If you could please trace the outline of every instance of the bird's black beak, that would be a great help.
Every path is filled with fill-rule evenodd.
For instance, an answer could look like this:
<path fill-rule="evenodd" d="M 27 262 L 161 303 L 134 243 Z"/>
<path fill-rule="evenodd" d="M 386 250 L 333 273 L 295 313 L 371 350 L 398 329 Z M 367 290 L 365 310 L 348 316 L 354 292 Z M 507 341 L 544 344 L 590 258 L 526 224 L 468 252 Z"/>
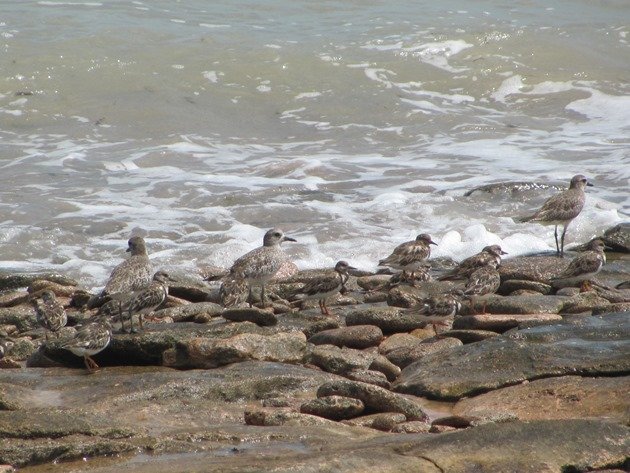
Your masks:
<path fill-rule="evenodd" d="M 297 242 L 297 240 L 293 238 L 285 236 L 283 239 L 283 241 Z"/>
<path fill-rule="evenodd" d="M 591 187 L 595 186 L 590 182 L 586 182 L 588 183 L 586 185 L 590 187 Z"/>
<path fill-rule="evenodd" d="M 438 246 L 438 244 L 431 240 L 430 239 L 429 244 L 431 244 L 437 246 Z"/>
<path fill-rule="evenodd" d="M 501 250 L 500 254 L 502 255 L 506 255 L 510 253 L 504 252 L 506 251 Z"/>

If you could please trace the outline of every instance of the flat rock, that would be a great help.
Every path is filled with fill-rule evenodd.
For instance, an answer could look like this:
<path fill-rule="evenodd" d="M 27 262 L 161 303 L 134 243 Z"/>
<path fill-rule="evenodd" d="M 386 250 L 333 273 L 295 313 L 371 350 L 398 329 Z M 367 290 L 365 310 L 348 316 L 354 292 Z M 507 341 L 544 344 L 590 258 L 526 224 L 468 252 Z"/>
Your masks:
<path fill-rule="evenodd" d="M 424 281 L 422 282 L 417 282 L 415 286 L 403 285 L 396 286 L 389 291 L 387 301 L 388 305 L 398 307 L 409 308 L 434 295 L 447 293 L 455 287 L 455 283 L 448 281 Z"/>
<path fill-rule="evenodd" d="M 300 408 L 301 413 L 313 415 L 336 421 L 353 418 L 362 414 L 365 408 L 363 402 L 354 398 L 333 395 L 310 400 L 302 404 Z"/>
<path fill-rule="evenodd" d="M 78 286 L 79 283 L 75 280 L 56 273 L 34 273 L 30 274 L 14 274 L 0 275 L 0 291 L 24 288 L 29 287 L 35 280 L 44 280 L 63 285 L 64 286 Z"/>
<path fill-rule="evenodd" d="M 412 347 L 402 347 L 387 353 L 386 357 L 393 363 L 402 368 L 403 368 L 416 361 L 421 359 L 429 354 L 436 353 L 456 347 L 461 346 L 462 342 L 456 338 L 445 337 L 433 340 L 426 340 Z"/>
<path fill-rule="evenodd" d="M 530 314 L 489 314 L 466 316 L 457 317 L 453 324 L 453 329 L 458 330 L 480 330 L 501 333 L 513 328 L 518 327 L 522 324 L 527 324 L 528 326 L 537 325 L 542 325 L 562 321 L 561 315 L 544 313 L 543 314 L 535 313 Z"/>
<path fill-rule="evenodd" d="M 385 389 L 369 384 L 353 381 L 342 381 L 338 381 L 325 383 L 318 388 L 317 393 L 317 397 L 322 397 L 334 395 L 344 396 L 359 399 L 363 402 L 366 408 L 378 412 L 398 412 L 404 414 L 408 420 L 426 420 L 428 417 L 419 404 L 399 394 L 393 393 Z"/>
<path fill-rule="evenodd" d="M 464 344 L 472 343 L 492 338 L 499 335 L 499 333 L 494 331 L 487 330 L 471 329 L 453 329 L 442 333 L 441 336 L 456 338 L 460 340 Z"/>
<path fill-rule="evenodd" d="M 241 322 L 248 321 L 261 326 L 272 326 L 278 324 L 278 317 L 272 312 L 254 307 L 247 307 L 245 308 L 232 308 L 224 310 L 221 314 L 226 320 Z"/>
<path fill-rule="evenodd" d="M 395 380 L 399 375 L 401 371 L 400 367 L 392 363 L 385 357 L 383 355 L 377 354 L 370 365 L 368 369 L 382 372 L 390 382 Z"/>
<path fill-rule="evenodd" d="M 170 318 L 175 322 L 191 321 L 202 315 L 210 317 L 217 317 L 223 313 L 223 307 L 217 304 L 210 302 L 199 302 L 191 304 L 168 308 L 162 309 L 154 312 L 151 316 L 157 319 Z"/>
<path fill-rule="evenodd" d="M 609 310 L 612 304 L 608 300 L 603 298 L 595 291 L 587 291 L 589 292 L 579 293 L 566 302 L 563 307 L 563 312 L 573 314 L 578 313 L 591 312 L 594 310 L 601 313 L 603 311 Z"/>
<path fill-rule="evenodd" d="M 389 282 L 391 275 L 380 274 L 378 275 L 365 276 L 357 278 L 357 282 L 358 286 L 364 290 L 369 291 L 375 290 L 385 285 Z"/>
<path fill-rule="evenodd" d="M 569 258 L 559 258 L 555 256 L 519 256 L 503 260 L 499 268 L 502 281 L 513 280 L 524 280 L 535 281 L 547 284 L 551 278 L 559 274 L 569 265 Z"/>
<path fill-rule="evenodd" d="M 509 295 L 516 291 L 521 291 L 525 290 L 546 295 L 551 293 L 552 287 L 548 284 L 542 282 L 527 280 L 522 280 L 510 279 L 502 282 L 497 292 L 502 295 Z"/>
<path fill-rule="evenodd" d="M 396 333 L 385 338 L 379 346 L 379 353 L 385 355 L 390 352 L 402 348 L 410 348 L 417 345 L 422 342 L 422 339 L 415 336 L 409 333 Z"/>
<path fill-rule="evenodd" d="M 393 390 L 436 399 L 455 400 L 533 379 L 545 377 L 581 374 L 585 376 L 610 376 L 627 374 L 630 368 L 630 313 L 621 313 L 598 317 L 584 317 L 551 325 L 546 325 L 511 331 L 501 336 L 426 356 L 421 360 L 406 367 L 394 384 Z"/>
<path fill-rule="evenodd" d="M 344 374 L 344 376 L 351 380 L 372 384 L 382 387 L 386 389 L 390 389 L 391 384 L 386 375 L 380 371 L 374 370 L 367 370 L 355 369 Z"/>
<path fill-rule="evenodd" d="M 303 426 L 327 425 L 333 422 L 320 416 L 290 411 L 274 409 L 251 409 L 244 412 L 244 420 L 247 425 L 266 426 L 298 425 Z"/>
<path fill-rule="evenodd" d="M 36 319 L 35 310 L 29 305 L 20 305 L 20 306 L 4 308 L 0 308 L 0 325 L 12 325 L 16 326 L 19 332 L 25 332 L 40 327 Z"/>
<path fill-rule="evenodd" d="M 332 345 L 318 345 L 313 347 L 309 355 L 308 361 L 312 364 L 330 373 L 341 374 L 358 369 L 366 369 L 371 365 L 375 355 L 363 351 L 347 348 L 342 348 Z"/>
<path fill-rule="evenodd" d="M 383 337 L 383 333 L 379 327 L 372 325 L 354 325 L 356 326 L 343 327 L 320 331 L 308 339 L 309 342 L 317 345 L 326 344 L 335 345 L 339 347 L 346 347 L 358 349 L 363 349 L 378 345 L 381 341 Z"/>
<path fill-rule="evenodd" d="M 426 326 L 428 322 L 421 316 L 402 313 L 400 309 L 393 307 L 374 307 L 365 309 L 354 309 L 346 315 L 346 325 L 350 326 L 359 325 L 374 325 L 380 328 L 384 334 L 388 334 L 402 332 L 408 332 L 418 328 L 422 328 Z"/>
<path fill-rule="evenodd" d="M 410 421 L 396 424 L 391 430 L 392 433 L 415 434 L 422 433 L 429 433 L 431 426 L 429 423 L 420 421 Z"/>
<path fill-rule="evenodd" d="M 563 310 L 564 304 L 570 299 L 564 296 L 553 296 L 533 295 L 530 294 L 526 295 L 502 296 L 493 295 L 480 298 L 475 298 L 475 305 L 478 309 L 480 305 L 485 304 L 485 312 L 496 314 L 527 314 L 546 313 L 557 314 Z M 463 305 L 461 315 L 470 315 L 470 309 Z"/>
<path fill-rule="evenodd" d="M 630 400 L 628 396 L 630 377 L 626 376 L 618 377 L 587 378 L 576 376 L 563 376 L 537 380 L 500 389 L 473 397 L 460 400 L 453 408 L 454 415 L 474 416 L 480 418 L 493 418 L 499 415 L 509 416 L 523 420 L 589 418 L 602 417 L 625 424 L 630 423 Z"/>
<path fill-rule="evenodd" d="M 397 425 L 403 422 L 406 422 L 406 417 L 404 414 L 397 412 L 384 412 L 374 414 L 366 415 L 343 421 L 347 425 L 366 427 L 387 432 L 391 430 Z M 413 422 L 419 422 L 418 420 Z"/>

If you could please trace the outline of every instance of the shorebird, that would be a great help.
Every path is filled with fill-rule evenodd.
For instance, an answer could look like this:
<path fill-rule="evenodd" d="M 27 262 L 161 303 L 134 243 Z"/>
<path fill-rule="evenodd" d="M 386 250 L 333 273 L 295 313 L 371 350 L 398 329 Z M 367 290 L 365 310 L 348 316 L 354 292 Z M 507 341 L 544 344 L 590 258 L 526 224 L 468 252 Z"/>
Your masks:
<path fill-rule="evenodd" d="M 395 269 L 402 270 L 403 279 L 408 271 L 410 274 L 411 285 L 415 285 L 415 271 L 422 269 L 426 265 L 426 261 L 431 255 L 430 245 L 437 245 L 428 234 L 419 234 L 415 240 L 406 242 L 398 245 L 388 257 L 378 262 L 380 266 L 388 266 Z"/>
<path fill-rule="evenodd" d="M 499 245 L 490 245 L 483 248 L 482 251 L 465 259 L 456 267 L 444 275 L 438 278 L 439 281 L 469 278 L 473 272 L 482 267 L 487 266 L 499 267 L 501 263 L 501 256 L 506 254 Z"/>
<path fill-rule="evenodd" d="M 551 285 L 555 288 L 560 288 L 574 285 L 581 282 L 581 292 L 587 291 L 588 286 L 588 282 L 594 275 L 598 273 L 606 262 L 606 257 L 604 251 L 606 247 L 603 241 L 599 239 L 593 239 L 588 246 L 588 250 L 574 258 L 569 264 L 567 268 L 558 275 L 551 279 Z"/>
<path fill-rule="evenodd" d="M 295 295 L 295 299 L 300 301 L 313 300 L 317 299 L 322 314 L 330 316 L 331 314 L 326 305 L 326 299 L 336 294 L 345 287 L 345 284 L 349 278 L 349 270 L 357 269 L 351 266 L 345 261 L 340 261 L 335 264 L 334 270 L 322 274 L 307 282 L 300 292 Z"/>
<path fill-rule="evenodd" d="M 67 315 L 65 310 L 61 303 L 57 300 L 54 292 L 49 290 L 44 290 L 41 294 L 32 301 L 36 312 L 36 317 L 38 322 L 45 330 L 45 338 L 48 339 L 48 332 L 53 332 L 58 336 L 57 332 L 67 324 Z"/>
<path fill-rule="evenodd" d="M 476 297 L 494 293 L 499 289 L 500 283 L 500 276 L 498 270 L 491 265 L 487 265 L 478 269 L 471 274 L 463 290 L 463 295 L 470 299 L 471 307 L 473 313 L 475 308 L 474 299 Z M 485 304 L 484 302 L 482 313 L 485 313 Z"/>
<path fill-rule="evenodd" d="M 535 222 L 545 226 L 550 225 L 555 225 L 554 233 L 557 253 L 560 257 L 564 257 L 564 240 L 567 228 L 571 221 L 582 211 L 585 201 L 585 186 L 592 186 L 584 175 L 578 174 L 571 179 L 569 189 L 564 191 L 549 198 L 535 214 L 517 219 L 520 222 Z M 559 244 L 558 240 L 558 225 L 564 226 Z"/>
<path fill-rule="evenodd" d="M 252 306 L 252 286 L 261 286 L 261 301 L 264 305 L 265 295 L 265 285 L 276 273 L 287 258 L 285 254 L 280 247 L 280 244 L 285 241 L 297 242 L 295 239 L 285 236 L 281 229 L 274 228 L 266 232 L 263 239 L 263 246 L 257 248 L 247 253 L 236 260 L 230 270 L 230 277 L 234 279 L 246 281 L 249 289 L 248 296 L 250 307 Z"/>
<path fill-rule="evenodd" d="M 76 332 L 73 337 L 61 343 L 60 347 L 70 351 L 77 356 L 82 356 L 86 367 L 90 373 L 99 369 L 98 364 L 90 357 L 105 349 L 110 342 L 111 338 L 111 327 L 109 317 L 99 317 L 95 321 L 87 323 Z"/>
<path fill-rule="evenodd" d="M 405 311 L 407 313 L 426 316 L 433 327 L 435 332 L 437 333 L 436 325 L 446 325 L 442 319 L 455 316 L 460 311 L 461 307 L 460 297 L 451 293 L 433 295 L 425 299 L 418 305 L 410 308 Z"/>
<path fill-rule="evenodd" d="M 153 274 L 153 269 L 150 261 L 148 255 L 145 242 L 142 237 L 136 236 L 128 239 L 128 247 L 126 251 L 130 253 L 130 257 L 114 268 L 104 288 L 102 295 L 109 295 L 117 293 L 128 292 L 145 288 L 150 284 Z"/>

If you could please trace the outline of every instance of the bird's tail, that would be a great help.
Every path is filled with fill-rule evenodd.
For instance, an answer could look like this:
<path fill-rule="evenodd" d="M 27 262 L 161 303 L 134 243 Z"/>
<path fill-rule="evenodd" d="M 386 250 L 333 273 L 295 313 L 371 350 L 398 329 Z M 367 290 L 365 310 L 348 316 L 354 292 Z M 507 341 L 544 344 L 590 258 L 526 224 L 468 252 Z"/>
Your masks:
<path fill-rule="evenodd" d="M 514 221 L 520 223 L 525 223 L 531 221 L 534 217 L 534 215 L 530 215 L 530 216 L 520 217 L 516 217 L 515 216 Z"/>

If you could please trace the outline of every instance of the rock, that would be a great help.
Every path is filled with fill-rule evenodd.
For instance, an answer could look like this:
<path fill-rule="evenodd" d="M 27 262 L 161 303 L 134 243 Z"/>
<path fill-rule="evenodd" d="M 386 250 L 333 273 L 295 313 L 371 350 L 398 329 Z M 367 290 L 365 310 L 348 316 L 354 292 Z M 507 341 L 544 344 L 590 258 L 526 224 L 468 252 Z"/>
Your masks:
<path fill-rule="evenodd" d="M 367 369 L 371 364 L 375 356 L 359 350 L 344 348 L 339 348 L 333 345 L 319 345 L 312 348 L 309 358 L 309 362 L 314 365 L 319 367 L 328 372 L 338 374 L 343 374 L 356 369 Z"/>
<path fill-rule="evenodd" d="M 604 376 L 625 375 L 630 369 L 630 344 L 626 343 L 630 335 L 630 314 L 609 314 L 603 318 L 585 317 L 576 320 L 512 331 L 501 336 L 430 355 L 406 367 L 393 385 L 395 391 L 444 400 L 454 400 L 522 382 L 526 380 L 554 376 L 561 376 L 579 373 L 586 376 Z"/>
<path fill-rule="evenodd" d="M 313 415 L 336 421 L 353 418 L 362 414 L 365 407 L 362 401 L 352 398 L 334 395 L 310 400 L 302 404 L 300 408 L 301 413 Z"/>
<path fill-rule="evenodd" d="M 384 412 L 375 414 L 367 415 L 344 421 L 345 424 L 350 425 L 366 427 L 387 432 L 391 431 L 394 428 L 401 423 L 406 422 L 407 418 L 404 414 L 397 412 Z M 421 421 L 413 421 L 417 423 Z"/>
<path fill-rule="evenodd" d="M 280 333 L 273 335 L 263 335 L 251 333 L 241 334 L 225 339 L 192 338 L 183 346 L 176 346 L 176 352 L 168 351 L 164 353 L 164 365 L 181 368 L 214 368 L 228 364 L 252 360 L 271 361 L 285 363 L 293 363 L 302 362 L 306 355 L 306 338 L 302 333 L 298 332 Z"/>
<path fill-rule="evenodd" d="M 78 282 L 70 278 L 54 273 L 36 273 L 32 274 L 16 274 L 0 275 L 0 291 L 24 288 L 29 287 L 35 280 L 44 280 L 59 284 L 66 286 L 78 286 Z"/>
<path fill-rule="evenodd" d="M 386 389 L 390 389 L 391 384 L 388 380 L 386 375 L 380 371 L 372 370 L 365 370 L 355 369 L 344 374 L 348 379 L 375 385 Z"/>
<path fill-rule="evenodd" d="M 346 317 L 346 325 L 350 326 L 359 325 L 374 325 L 380 328 L 384 334 L 388 334 L 402 332 L 408 332 L 417 328 L 421 328 L 427 325 L 427 320 L 422 320 L 424 317 L 411 314 L 403 314 L 400 309 L 392 307 L 373 307 L 371 308 L 354 310 L 348 313 Z"/>
<path fill-rule="evenodd" d="M 620 303 L 614 303 L 609 305 L 605 307 L 597 307 L 592 310 L 592 315 L 596 316 L 597 315 L 603 315 L 609 313 L 630 312 L 630 302 L 622 302 Z"/>
<path fill-rule="evenodd" d="M 325 383 L 320 386 L 317 392 L 317 397 L 321 397 L 337 395 L 355 398 L 362 401 L 367 409 L 378 412 L 398 412 L 404 414 L 408 420 L 426 420 L 428 417 L 424 412 L 420 406 L 413 401 L 405 397 L 374 385 L 353 381 L 336 381 Z"/>
<path fill-rule="evenodd" d="M 394 381 L 397 378 L 401 371 L 400 367 L 399 367 L 392 363 L 385 357 L 379 354 L 374 357 L 372 362 L 369 367 L 370 370 L 378 371 L 383 373 L 390 382 Z"/>
<path fill-rule="evenodd" d="M 578 294 L 566 302 L 563 307 L 563 312 L 571 314 L 589 312 L 596 310 L 600 312 L 605 311 L 610 309 L 611 303 L 607 300 L 601 297 L 595 291 L 589 291 Z"/>
<path fill-rule="evenodd" d="M 412 421 L 400 423 L 394 426 L 391 430 L 392 433 L 401 433 L 410 434 L 425 433 L 429 433 L 431 426 L 429 423 L 420 421 Z"/>
<path fill-rule="evenodd" d="M 434 420 L 431 424 L 433 426 L 444 426 L 451 427 L 459 429 L 463 428 L 467 428 L 474 424 L 474 422 L 478 420 L 476 417 L 465 415 L 452 415 L 450 416 L 442 417 Z"/>
<path fill-rule="evenodd" d="M 35 294 L 47 290 L 54 292 L 57 297 L 61 297 L 70 298 L 76 290 L 76 286 L 71 286 L 59 284 L 54 282 L 42 279 L 38 279 L 31 282 L 27 289 L 29 294 Z"/>
<path fill-rule="evenodd" d="M 587 418 L 600 417 L 626 424 L 630 421 L 628 390 L 630 383 L 630 377 L 585 378 L 577 376 L 564 376 L 537 380 L 507 387 L 469 398 L 460 400 L 453 408 L 454 415 L 473 416 L 479 418 L 492 418 L 498 415 L 510 416 L 522 420 Z"/>
<path fill-rule="evenodd" d="M 192 302 L 204 302 L 213 301 L 212 290 L 203 280 L 202 275 L 193 274 L 169 269 L 168 273 L 172 281 L 169 282 L 169 294 L 174 297 L 186 300 Z"/>
<path fill-rule="evenodd" d="M 382 286 L 388 283 L 392 275 L 386 275 L 382 274 L 382 275 L 365 276 L 357 278 L 357 283 L 360 288 L 366 291 L 371 291 L 379 289 Z"/>
<path fill-rule="evenodd" d="M 261 326 L 272 326 L 278 324 L 278 319 L 272 312 L 254 307 L 249 307 L 245 308 L 232 308 L 224 310 L 221 315 L 226 319 L 231 321 L 240 322 L 249 321 Z"/>
<path fill-rule="evenodd" d="M 301 328 L 302 331 L 309 340 L 312 337 L 317 333 L 322 331 L 334 329 L 339 328 L 339 321 L 335 318 L 325 316 L 321 318 L 309 323 Z M 283 317 L 282 323 L 286 321 L 287 317 Z"/>
<path fill-rule="evenodd" d="M 556 314 L 543 314 L 536 313 L 527 315 L 513 314 L 490 314 L 467 316 L 463 316 L 456 318 L 453 325 L 453 329 L 458 330 L 481 330 L 502 333 L 513 328 L 518 327 L 522 324 L 527 324 L 528 326 L 537 325 L 543 325 L 561 321 L 562 317 Z"/>
<path fill-rule="evenodd" d="M 613 227 L 605 231 L 603 237 L 604 243 L 615 251 L 626 253 L 630 253 L 630 222 L 624 222 Z"/>
<path fill-rule="evenodd" d="M 483 299 L 486 313 L 499 314 L 532 314 L 545 313 L 556 314 L 563 310 L 564 304 L 570 299 L 561 296 L 526 295 L 514 296 L 498 296 L 493 295 L 482 298 L 475 298 L 477 308 Z M 470 315 L 470 310 L 465 310 L 467 306 L 462 306 L 461 315 Z"/>
<path fill-rule="evenodd" d="M 400 367 L 403 368 L 416 361 L 430 354 L 448 350 L 454 347 L 461 346 L 462 342 L 456 338 L 451 338 L 447 337 L 434 340 L 426 340 L 412 347 L 402 347 L 388 353 L 386 356 L 391 362 Z"/>
<path fill-rule="evenodd" d="M 163 309 L 154 312 L 151 317 L 158 319 L 161 319 L 169 317 L 176 322 L 191 321 L 203 314 L 210 317 L 217 317 L 222 314 L 224 308 L 219 305 L 211 302 L 201 302 L 175 307 Z"/>
<path fill-rule="evenodd" d="M 415 346 L 422 342 L 422 339 L 416 337 L 411 334 L 407 333 L 395 333 L 386 338 L 379 346 L 379 353 L 386 355 L 390 352 L 402 348 L 410 348 Z"/>
<path fill-rule="evenodd" d="M 552 277 L 556 276 L 564 270 L 568 266 L 569 262 L 568 258 L 559 258 L 555 256 L 521 256 L 510 258 L 503 261 L 499 268 L 502 281 L 515 280 L 523 280 L 536 281 L 542 283 L 547 284 Z"/>
<path fill-rule="evenodd" d="M 14 360 L 18 360 L 20 361 L 28 359 L 37 349 L 37 347 L 33 341 L 30 338 L 24 337 L 12 339 L 13 346 L 9 349 L 7 354 Z"/>
<path fill-rule="evenodd" d="M 472 343 L 492 338 L 500 334 L 494 331 L 484 330 L 475 330 L 457 329 L 453 329 L 442 333 L 441 335 L 447 337 L 456 338 L 460 340 L 464 344 Z"/>
<path fill-rule="evenodd" d="M 328 425 L 333 422 L 322 417 L 309 414 L 283 410 L 255 409 L 253 410 L 246 410 L 244 414 L 244 420 L 246 425 L 265 426 L 299 425 L 302 426 Z"/>
<path fill-rule="evenodd" d="M 20 333 L 35 329 L 40 327 L 37 321 L 34 309 L 29 305 L 23 305 L 19 306 L 6 308 L 0 308 L 0 325 L 15 325 Z"/>
<path fill-rule="evenodd" d="M 447 293 L 457 286 L 451 281 L 424 281 L 422 282 L 417 282 L 415 286 L 401 285 L 394 287 L 388 292 L 387 305 L 405 308 L 409 308 L 414 306 L 428 298 L 435 295 Z"/>
<path fill-rule="evenodd" d="M 386 302 L 388 298 L 388 294 L 383 292 L 372 292 L 374 293 L 369 293 L 365 295 L 363 299 L 364 303 L 375 303 Z"/>
<path fill-rule="evenodd" d="M 509 295 L 516 291 L 520 291 L 525 290 L 546 295 L 551 293 L 552 287 L 548 284 L 536 281 L 526 280 L 520 280 L 510 279 L 502 282 L 500 287 L 497 292 L 502 295 Z"/>
<path fill-rule="evenodd" d="M 378 345 L 383 338 L 383 334 L 380 328 L 372 325 L 354 325 L 356 326 L 344 327 L 321 331 L 317 333 L 308 339 L 309 342 L 317 345 L 326 344 L 335 345 L 339 347 L 346 347 L 358 349 L 363 349 Z"/>

